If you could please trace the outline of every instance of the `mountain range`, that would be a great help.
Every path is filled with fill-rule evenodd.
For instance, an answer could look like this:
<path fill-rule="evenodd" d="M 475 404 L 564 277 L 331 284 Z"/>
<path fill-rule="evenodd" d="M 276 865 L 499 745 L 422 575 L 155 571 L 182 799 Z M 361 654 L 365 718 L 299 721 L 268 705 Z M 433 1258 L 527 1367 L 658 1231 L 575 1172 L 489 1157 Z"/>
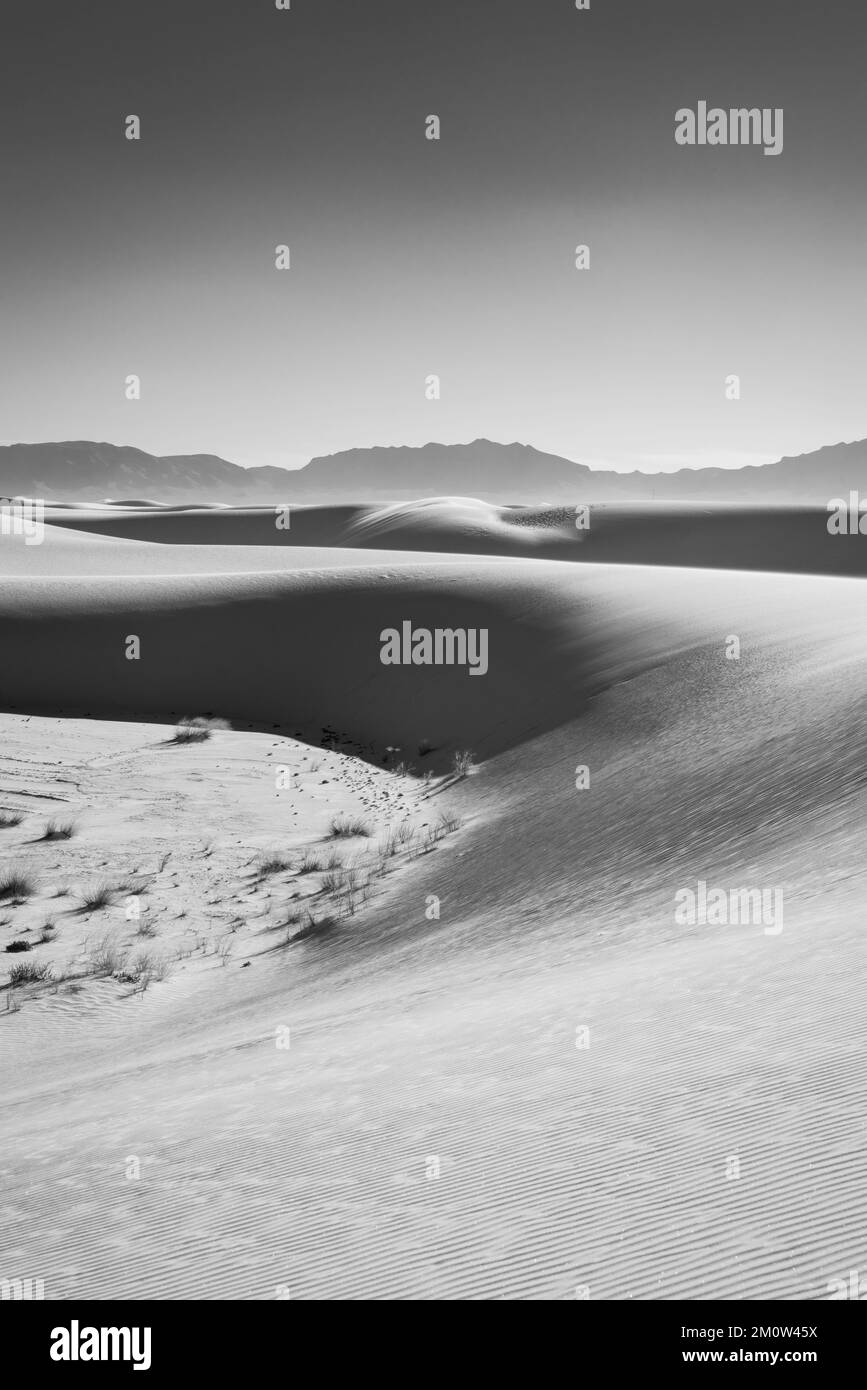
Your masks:
<path fill-rule="evenodd" d="M 272 503 L 398 501 L 430 496 L 463 495 L 500 503 L 570 503 L 612 501 L 770 502 L 823 504 L 854 489 L 867 495 L 867 440 L 841 443 L 776 462 L 737 469 L 686 468 L 670 473 L 617 472 L 591 468 L 520 443 L 499 443 L 480 438 L 468 444 L 380 447 L 353 449 L 312 459 L 305 467 L 292 471 L 273 466 L 244 468 L 212 454 L 156 456 L 134 447 L 84 441 L 16 444 L 0 447 L 0 497 L 29 496 L 52 502 L 147 501 L 169 504 L 211 504 L 260 505 Z"/>

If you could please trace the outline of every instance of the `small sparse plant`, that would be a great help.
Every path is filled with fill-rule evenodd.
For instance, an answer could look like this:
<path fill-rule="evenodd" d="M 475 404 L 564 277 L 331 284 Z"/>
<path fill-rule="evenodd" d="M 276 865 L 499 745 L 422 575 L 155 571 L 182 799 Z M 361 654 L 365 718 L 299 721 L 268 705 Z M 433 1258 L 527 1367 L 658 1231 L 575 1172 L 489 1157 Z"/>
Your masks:
<path fill-rule="evenodd" d="M 329 893 L 338 893 L 342 891 L 345 885 L 346 879 L 345 871 L 341 869 L 330 870 L 324 874 L 321 881 L 322 891 Z"/>
<path fill-rule="evenodd" d="M 302 919 L 299 909 L 290 909 L 287 913 L 285 920 L 277 925 L 284 930 L 285 935 L 284 938 L 285 944 L 289 944 L 293 939 L 298 926 Z"/>
<path fill-rule="evenodd" d="M 138 882 L 135 878 L 132 877 L 116 882 L 113 887 L 114 894 L 131 895 L 142 895 L 147 891 L 149 884 L 145 881 Z"/>
<path fill-rule="evenodd" d="M 35 893 L 37 885 L 31 875 L 24 871 L 11 869 L 3 872 L 0 876 L 0 900 L 4 899 L 23 900 Z"/>
<path fill-rule="evenodd" d="M 338 918 L 331 914 L 326 914 L 317 918 L 308 910 L 302 923 L 291 938 L 292 942 L 306 939 L 323 934 L 338 924 Z"/>
<path fill-rule="evenodd" d="M 31 984 L 44 982 L 51 978 L 52 973 L 50 968 L 47 964 L 40 962 L 20 962 L 11 967 L 9 983 L 13 988 L 26 984 Z"/>
<path fill-rule="evenodd" d="M 133 984 L 143 993 L 152 982 L 164 980 L 169 972 L 169 963 L 164 959 L 149 952 L 141 951 L 127 963 L 123 963 L 117 970 L 111 972 L 119 982 Z"/>
<path fill-rule="evenodd" d="M 73 821 L 61 822 L 52 819 L 47 822 L 42 834 L 39 838 L 44 842 L 50 842 L 71 839 L 75 832 L 75 826 Z"/>
<path fill-rule="evenodd" d="M 190 724 L 181 724 L 177 728 L 173 737 L 170 742 L 177 745 L 208 741 L 211 737 L 211 730 L 205 726 Z"/>
<path fill-rule="evenodd" d="M 193 718 L 185 718 L 178 722 L 173 738 L 169 741 L 174 744 L 185 744 L 209 740 L 215 731 L 231 728 L 229 723 L 221 719 L 198 716 Z"/>
<path fill-rule="evenodd" d="M 16 813 L 12 813 L 0 812 L 0 829 L 12 828 L 18 826 L 23 821 L 23 815 Z"/>
<path fill-rule="evenodd" d="M 230 934 L 221 938 L 215 945 L 214 952 L 220 959 L 221 965 L 225 966 L 227 963 L 235 945 Z"/>
<path fill-rule="evenodd" d="M 285 857 L 276 854 L 274 855 L 266 855 L 260 861 L 258 866 L 260 877 L 265 877 L 269 875 L 283 872 L 289 868 L 289 862 Z"/>
<path fill-rule="evenodd" d="M 127 950 L 109 936 L 105 936 L 96 945 L 91 953 L 89 958 L 92 974 L 103 976 L 113 976 L 118 974 L 123 970 L 127 956 Z"/>
<path fill-rule="evenodd" d="M 457 777 L 464 777 L 474 770 L 475 766 L 473 755 L 469 750 L 463 750 L 454 752 L 452 763 L 452 770 Z"/>
<path fill-rule="evenodd" d="M 303 856 L 298 867 L 298 874 L 304 874 L 313 873 L 322 871 L 325 866 L 323 858 L 312 851 L 307 851 Z"/>
<path fill-rule="evenodd" d="M 369 838 L 372 833 L 371 825 L 364 818 L 356 816 L 352 817 L 344 815 L 338 815 L 332 819 L 329 831 L 330 838 L 356 838 L 360 837 Z"/>
<path fill-rule="evenodd" d="M 41 929 L 41 932 L 38 938 L 39 943 L 43 944 L 51 941 L 55 939 L 56 927 L 54 921 L 50 919 L 46 919 Z"/>
<path fill-rule="evenodd" d="M 93 911 L 102 909 L 111 902 L 115 891 L 114 887 L 106 881 L 102 881 L 86 891 L 82 895 L 82 911 Z"/>
<path fill-rule="evenodd" d="M 8 953 L 16 953 L 29 952 L 32 948 L 31 943 L 21 939 L 17 939 L 7 944 L 4 950 Z"/>

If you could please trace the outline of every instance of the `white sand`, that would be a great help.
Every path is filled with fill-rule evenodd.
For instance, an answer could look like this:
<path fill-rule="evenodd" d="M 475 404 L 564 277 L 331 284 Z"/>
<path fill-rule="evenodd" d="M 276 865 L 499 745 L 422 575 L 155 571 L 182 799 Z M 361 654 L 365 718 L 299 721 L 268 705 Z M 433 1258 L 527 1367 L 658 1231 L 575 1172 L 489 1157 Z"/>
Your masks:
<path fill-rule="evenodd" d="M 816 1298 L 866 1260 L 863 1113 L 867 1036 L 858 983 L 865 970 L 865 589 L 855 580 L 443 557 L 317 567 L 235 573 L 200 546 L 200 575 L 177 566 L 182 545 L 147 546 L 150 570 L 34 571 L 3 580 L 0 608 L 5 706 L 67 705 L 76 718 L 4 716 L 0 809 L 33 807 L 20 827 L 0 831 L 2 861 L 35 865 L 41 887 L 23 906 L 0 910 L 3 938 L 54 915 L 58 941 L 27 954 L 82 965 L 81 918 L 56 912 L 55 885 L 168 864 L 151 892 L 160 932 L 146 947 L 173 952 L 185 936 L 219 940 L 242 917 L 227 964 L 206 945 L 143 993 L 86 978 L 77 993 L 34 989 L 0 1023 L 5 1078 L 0 1167 L 5 1198 L 0 1274 L 45 1278 L 47 1297 L 572 1297 L 586 1284 L 595 1298 Z M 260 852 L 317 842 L 336 808 L 418 825 L 440 804 L 456 807 L 465 823 L 418 859 L 404 856 L 360 910 L 325 934 L 287 947 L 267 923 L 282 916 L 299 879 L 290 871 L 256 887 L 249 866 Z M 329 724 L 361 744 L 414 746 L 431 731 L 442 752 L 473 746 L 484 760 L 477 773 L 423 801 L 424 787 L 335 752 L 314 753 L 269 731 L 221 733 L 195 748 L 167 747 L 165 727 L 100 722 L 99 716 L 168 717 L 169 708 L 315 732 Z M 383 667 L 377 660 L 377 630 L 399 615 L 490 625 L 490 675 Z M 785 894 L 785 928 L 676 924 L 675 891 L 700 879 L 723 886 L 779 886 Z M 295 768 L 323 759 L 278 806 L 270 767 L 278 754 Z M 30 844 L 50 813 L 81 822 L 70 842 Z M 124 664 L 117 641 L 142 628 L 143 662 Z M 97 915 L 129 936 L 117 905 Z M 591 789 L 575 790 L 577 765 L 590 765 Z M 741 660 L 725 660 L 726 639 L 740 637 Z"/>

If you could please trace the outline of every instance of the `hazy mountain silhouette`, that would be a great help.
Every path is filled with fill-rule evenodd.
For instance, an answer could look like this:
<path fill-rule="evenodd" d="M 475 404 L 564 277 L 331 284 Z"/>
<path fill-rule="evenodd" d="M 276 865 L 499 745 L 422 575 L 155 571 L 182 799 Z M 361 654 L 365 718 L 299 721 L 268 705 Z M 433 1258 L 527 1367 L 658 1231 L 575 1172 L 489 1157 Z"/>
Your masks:
<path fill-rule="evenodd" d="M 355 449 L 317 458 L 298 471 L 267 467 L 245 469 L 213 454 L 155 456 L 133 447 L 83 441 L 0 446 L 0 496 L 27 495 L 60 502 L 145 499 L 172 503 L 255 503 L 405 500 L 424 496 L 465 495 L 503 503 L 631 501 L 826 502 L 853 489 L 867 494 L 867 440 L 838 444 L 770 464 L 739 469 L 684 469 L 664 474 L 598 471 L 520 443 L 503 444 L 481 439 L 465 445 L 430 444 L 417 448 L 399 446 Z"/>

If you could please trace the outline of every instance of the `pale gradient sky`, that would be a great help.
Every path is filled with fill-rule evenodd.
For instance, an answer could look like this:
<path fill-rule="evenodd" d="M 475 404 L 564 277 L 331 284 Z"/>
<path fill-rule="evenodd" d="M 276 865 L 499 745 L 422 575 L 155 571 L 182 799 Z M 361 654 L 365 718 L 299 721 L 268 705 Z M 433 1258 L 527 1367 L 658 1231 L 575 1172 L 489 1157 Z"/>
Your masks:
<path fill-rule="evenodd" d="M 864 250 L 867 101 L 862 73 L 867 11 L 848 0 L 729 0 L 723 7 L 689 0 L 595 0 L 586 14 L 559 0 L 295 0 L 289 13 L 247 0 L 148 0 L 148 4 L 11 0 L 4 8 L 0 128 L 4 212 L 0 224 L 0 429 L 7 442 L 83 437 L 137 445 L 156 453 L 214 452 L 240 463 L 302 465 L 310 456 L 355 446 L 517 439 L 577 460 L 621 468 L 752 462 L 867 435 Z M 674 111 L 706 99 L 711 105 L 784 107 L 785 150 L 775 159 L 754 148 L 681 148 L 674 143 Z M 274 245 L 291 244 L 292 271 L 274 270 Z M 127 113 L 142 116 L 142 142 L 123 139 Z M 591 244 L 591 271 L 574 270 L 575 243 Z M 142 401 L 124 400 L 124 377 L 142 376 Z M 423 139 L 427 113 L 442 117 L 441 142 Z M 424 400 L 426 374 L 441 374 L 442 400 Z M 726 374 L 741 375 L 742 400 L 725 400 Z"/>

